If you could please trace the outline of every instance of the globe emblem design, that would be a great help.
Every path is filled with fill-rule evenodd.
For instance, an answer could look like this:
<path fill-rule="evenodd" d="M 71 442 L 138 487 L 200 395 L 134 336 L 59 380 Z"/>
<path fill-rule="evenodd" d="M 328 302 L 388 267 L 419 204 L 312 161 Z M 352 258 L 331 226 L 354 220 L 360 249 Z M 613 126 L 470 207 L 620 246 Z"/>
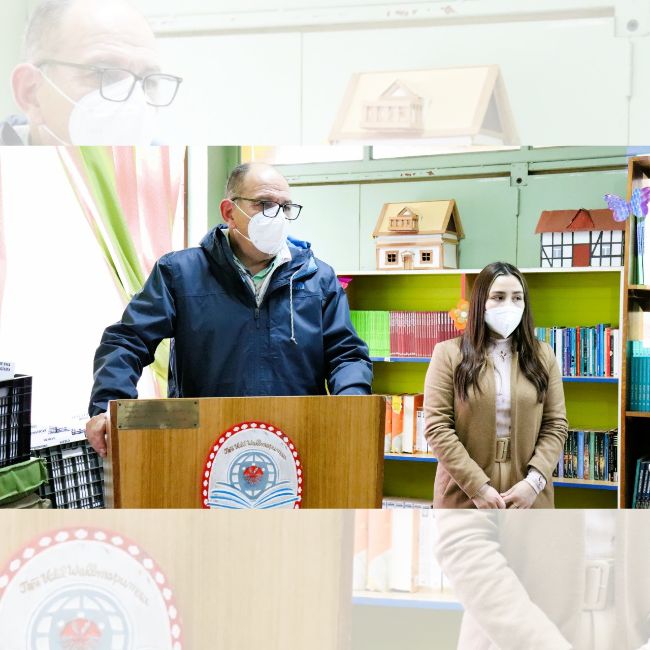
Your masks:
<path fill-rule="evenodd" d="M 129 650 L 131 646 L 128 621 L 125 614 L 114 598 L 104 592 L 91 588 L 75 587 L 57 593 L 48 600 L 35 615 L 30 629 L 31 641 L 29 646 L 30 650 Z"/>
<path fill-rule="evenodd" d="M 236 487 L 250 499 L 255 499 L 263 492 L 277 485 L 278 475 L 277 468 L 271 457 L 266 453 L 258 451 L 251 451 L 243 454 L 236 458 L 229 471 L 229 479 L 232 485 Z"/>

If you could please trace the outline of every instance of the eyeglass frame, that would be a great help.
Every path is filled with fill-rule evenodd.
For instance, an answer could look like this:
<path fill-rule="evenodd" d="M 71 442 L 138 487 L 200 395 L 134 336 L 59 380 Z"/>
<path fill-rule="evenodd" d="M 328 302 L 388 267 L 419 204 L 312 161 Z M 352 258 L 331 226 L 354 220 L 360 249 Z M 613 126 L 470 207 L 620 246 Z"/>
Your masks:
<path fill-rule="evenodd" d="M 162 76 L 176 81 L 176 87 L 172 96 L 169 102 L 165 104 L 154 104 L 148 100 L 146 93 L 147 104 L 159 108 L 168 107 L 173 102 L 177 95 L 180 85 L 183 81 L 183 78 L 178 76 L 160 72 L 151 73 L 143 76 L 140 76 L 125 68 L 99 66 L 92 64 L 83 64 L 68 62 L 52 59 L 46 59 L 34 64 L 37 68 L 46 65 L 59 65 L 72 68 L 89 70 L 101 74 L 99 89 L 101 97 L 107 101 L 119 103 L 126 102 L 131 96 L 137 82 L 142 82 L 144 87 L 144 81 L 151 76 Z M 104 95 L 103 88 L 103 74 L 108 71 L 114 71 L 125 72 L 129 74 L 133 77 L 133 83 L 126 97 L 120 100 L 110 98 Z"/>
<path fill-rule="evenodd" d="M 289 202 L 283 204 L 277 203 L 279 202 L 263 199 L 253 199 L 240 196 L 236 196 L 229 199 L 233 202 L 237 200 L 245 200 L 254 203 L 262 204 L 262 212 L 265 217 L 270 218 L 276 218 L 282 208 L 283 213 L 283 217 L 289 221 L 293 221 L 297 219 L 300 214 L 303 207 L 302 205 Z M 272 203 L 278 206 L 278 209 L 275 214 L 271 216 L 265 213 L 264 203 Z M 289 205 L 298 208 L 298 211 L 295 217 L 289 219 L 284 212 L 284 208 Z"/>

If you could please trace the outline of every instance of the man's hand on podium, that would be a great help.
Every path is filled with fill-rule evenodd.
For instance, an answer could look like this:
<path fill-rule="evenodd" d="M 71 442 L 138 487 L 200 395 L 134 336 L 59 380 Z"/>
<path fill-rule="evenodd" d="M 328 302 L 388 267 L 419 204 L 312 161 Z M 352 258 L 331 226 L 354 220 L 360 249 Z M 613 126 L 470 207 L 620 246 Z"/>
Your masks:
<path fill-rule="evenodd" d="M 87 440 L 94 449 L 101 457 L 105 457 L 107 453 L 106 442 L 106 438 L 108 417 L 108 413 L 102 413 L 93 417 L 87 422 L 85 431 Z"/>

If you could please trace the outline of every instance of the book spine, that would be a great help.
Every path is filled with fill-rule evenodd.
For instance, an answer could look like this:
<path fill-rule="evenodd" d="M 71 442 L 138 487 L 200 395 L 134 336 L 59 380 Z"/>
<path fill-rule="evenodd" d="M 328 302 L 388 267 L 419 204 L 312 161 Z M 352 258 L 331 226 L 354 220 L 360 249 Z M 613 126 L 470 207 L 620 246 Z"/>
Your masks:
<path fill-rule="evenodd" d="M 586 478 L 585 473 L 585 454 L 584 435 L 584 431 L 577 431 L 577 478 L 581 479 Z M 587 472 L 588 470 L 588 451 L 587 453 Z"/>
<path fill-rule="evenodd" d="M 403 395 L 392 395 L 392 413 L 391 436 L 391 445 L 390 449 L 392 453 L 402 453 L 403 428 L 404 422 L 403 399 Z"/>

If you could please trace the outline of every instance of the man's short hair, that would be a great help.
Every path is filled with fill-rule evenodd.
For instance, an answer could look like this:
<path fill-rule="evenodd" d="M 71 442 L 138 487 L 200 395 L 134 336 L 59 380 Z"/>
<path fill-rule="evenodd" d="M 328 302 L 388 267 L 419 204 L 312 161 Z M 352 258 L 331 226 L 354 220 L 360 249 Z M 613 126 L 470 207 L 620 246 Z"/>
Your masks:
<path fill-rule="evenodd" d="M 58 29 L 62 22 L 65 14 L 68 10 L 77 0 L 43 0 L 32 13 L 26 29 L 24 40 L 24 60 L 32 62 L 36 62 L 49 52 L 57 35 Z"/>
<path fill-rule="evenodd" d="M 248 172 L 249 172 L 252 164 L 247 162 L 240 164 L 231 171 L 226 184 L 225 194 L 226 198 L 232 198 L 240 195 L 242 185 Z"/>

